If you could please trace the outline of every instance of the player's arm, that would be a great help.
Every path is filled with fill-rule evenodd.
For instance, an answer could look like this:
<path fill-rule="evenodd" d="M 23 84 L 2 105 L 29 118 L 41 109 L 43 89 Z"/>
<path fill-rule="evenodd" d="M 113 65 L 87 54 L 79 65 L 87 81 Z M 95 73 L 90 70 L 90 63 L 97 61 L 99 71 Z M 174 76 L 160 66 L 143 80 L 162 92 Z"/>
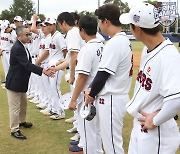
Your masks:
<path fill-rule="evenodd" d="M 143 126 L 142 130 L 153 129 L 167 121 L 173 118 L 174 118 L 174 116 L 178 114 L 179 111 L 180 113 L 180 98 L 176 98 L 171 100 L 166 101 L 162 107 L 163 108 L 159 111 L 155 112 L 151 114 L 148 114 L 142 111 L 140 111 L 140 115 L 141 114 L 144 116 L 138 119 L 141 123 L 142 126 L 143 124 Z"/>
<path fill-rule="evenodd" d="M 63 55 L 65 59 L 67 53 L 67 49 L 63 49 L 63 51 L 62 49 Z"/>
<path fill-rule="evenodd" d="M 32 24 L 31 31 L 36 34 L 39 34 L 38 30 L 36 26 L 36 22 L 39 18 L 35 13 L 32 17 Z"/>
<path fill-rule="evenodd" d="M 62 70 L 66 69 L 69 65 L 69 60 L 68 59 L 64 59 L 64 61 L 58 64 L 57 62 L 56 66 L 57 65 L 55 68 L 56 71 L 61 70 Z"/>
<path fill-rule="evenodd" d="M 71 56 L 70 61 L 70 75 L 69 84 L 73 84 L 75 77 L 75 69 L 77 61 L 77 58 L 78 52 L 71 51 L 70 56 L 71 54 L 70 58 Z"/>
<path fill-rule="evenodd" d="M 80 94 L 83 90 L 85 85 L 86 85 L 88 77 L 88 75 L 80 73 L 78 76 L 78 79 L 77 77 L 75 88 L 73 92 L 72 98 L 69 105 L 69 109 L 73 109 L 74 111 L 76 108 L 77 100 Z"/>
<path fill-rule="evenodd" d="M 87 91 L 85 97 L 86 95 L 86 106 L 88 103 L 92 103 L 92 101 L 103 88 L 110 75 L 108 72 L 104 71 L 98 71 L 90 86 L 89 85 L 89 90 Z"/>
<path fill-rule="evenodd" d="M 45 50 L 41 56 L 36 60 L 36 65 L 40 65 L 40 63 L 46 59 L 49 55 L 49 50 Z"/>
<path fill-rule="evenodd" d="M 158 113 L 153 119 L 153 124 L 157 126 L 158 126 L 169 120 L 179 113 L 180 111 L 180 98 L 174 98 L 176 99 L 169 100 L 165 102 L 162 108 Z"/>

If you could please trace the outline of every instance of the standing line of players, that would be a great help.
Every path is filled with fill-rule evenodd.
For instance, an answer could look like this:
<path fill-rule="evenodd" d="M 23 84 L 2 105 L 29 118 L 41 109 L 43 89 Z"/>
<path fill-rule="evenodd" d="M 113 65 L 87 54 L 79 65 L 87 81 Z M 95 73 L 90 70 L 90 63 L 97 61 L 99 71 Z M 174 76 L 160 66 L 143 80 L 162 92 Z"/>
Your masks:
<path fill-rule="evenodd" d="M 120 16 L 119 8 L 115 5 L 111 4 L 103 5 L 94 12 L 98 19 L 94 17 L 84 16 L 77 20 L 73 17 L 77 14 L 67 12 L 63 12 L 58 15 L 57 20 L 51 18 L 47 18 L 41 23 L 37 15 L 33 15 L 31 21 L 26 23 L 32 33 L 32 38 L 27 47 L 30 52 L 34 64 L 38 65 L 44 68 L 52 67 L 56 72 L 53 79 L 43 75 L 40 77 L 32 74 L 31 77 L 27 97 L 31 98 L 30 102 L 34 102 L 40 110 L 40 112 L 54 120 L 65 119 L 65 112 L 62 106 L 63 102 L 60 87 L 61 80 L 65 69 L 69 68 L 67 71 L 66 80 L 70 84 L 71 94 L 69 105 L 69 109 L 74 110 L 74 127 L 67 132 L 79 132 L 73 137 L 69 150 L 73 152 L 83 151 L 84 154 L 103 154 L 104 152 L 108 154 L 124 154 L 122 137 L 123 119 L 127 110 L 134 118 L 134 125 L 131 137 L 129 149 L 129 154 L 141 154 L 146 153 L 171 154 L 176 152 L 180 144 L 180 140 L 178 127 L 173 118 L 180 110 L 180 106 L 178 103 L 180 95 L 180 82 L 176 79 L 180 74 L 178 68 L 180 61 L 180 55 L 169 40 L 164 39 L 159 30 L 159 18 L 154 16 L 155 7 L 150 4 L 145 3 L 130 9 L 130 13 Z M 126 24 L 130 24 L 130 28 L 134 36 L 148 47 L 143 48 L 143 53 L 135 89 L 134 95 L 131 101 L 128 94 L 130 89 L 132 78 L 132 70 L 133 64 L 131 44 L 128 38 L 121 28 L 121 23 Z M 10 52 L 12 45 L 16 38 L 15 32 L 8 21 L 1 22 L 1 52 L 4 69 L 6 76 L 8 69 Z M 92 104 L 96 107 L 96 115 L 90 122 L 82 117 L 82 112 Z M 98 25 L 102 33 L 109 36 L 110 40 L 104 45 L 104 38 L 96 32 Z M 15 25 L 22 24 L 22 18 L 18 16 L 14 18 Z M 63 35 L 56 28 L 56 22 L 58 25 Z M 173 73 L 174 79 L 170 80 Z M 164 61 L 169 58 L 170 62 Z M 171 62 L 175 62 L 172 66 Z"/>

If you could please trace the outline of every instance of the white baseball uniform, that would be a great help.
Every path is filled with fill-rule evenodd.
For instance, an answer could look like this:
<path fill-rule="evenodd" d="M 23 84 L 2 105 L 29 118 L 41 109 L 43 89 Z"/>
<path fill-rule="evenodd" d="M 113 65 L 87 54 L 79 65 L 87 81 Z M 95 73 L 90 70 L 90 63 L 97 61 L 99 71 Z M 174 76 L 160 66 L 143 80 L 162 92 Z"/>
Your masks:
<path fill-rule="evenodd" d="M 60 60 L 64 59 L 63 50 L 66 49 L 66 45 L 65 40 L 62 34 L 58 31 L 57 31 L 52 35 L 51 40 L 50 47 L 49 62 L 49 66 L 56 66 L 56 63 Z M 49 78 L 52 98 L 51 101 L 51 105 L 47 107 L 53 112 L 57 114 L 64 114 L 64 110 L 63 112 L 60 106 L 60 96 L 61 98 L 60 84 L 62 77 L 64 71 L 60 71 L 62 70 L 58 71 L 57 71 L 54 78 Z"/>
<path fill-rule="evenodd" d="M 89 41 L 88 41 L 85 46 L 82 47 L 78 55 L 78 62 L 76 68 L 76 73 L 79 74 L 84 74 L 88 76 L 88 79 L 83 91 L 80 97 L 82 97 L 83 99 L 84 92 L 88 87 L 97 73 L 98 67 L 100 60 L 102 51 L 104 44 L 100 41 L 97 39 L 93 39 Z M 99 125 L 98 120 L 96 115 L 93 120 L 89 121 L 82 119 L 79 113 L 80 112 L 76 113 L 78 114 L 77 119 L 78 117 L 78 123 L 80 130 L 79 132 L 81 137 L 81 143 L 83 146 L 83 153 L 86 154 L 92 154 L 90 153 L 97 154 L 103 154 L 101 140 L 99 132 Z M 80 110 L 79 107 L 83 106 L 86 104 L 83 102 L 79 105 L 78 106 L 78 111 Z M 96 108 L 98 108 L 98 104 L 96 104 Z"/>
<path fill-rule="evenodd" d="M 16 36 L 17 38 L 15 31 L 13 30 L 9 33 L 1 32 L 1 43 L 2 57 L 2 61 L 5 74 L 5 76 L 7 75 L 9 68 L 10 51 L 13 45 L 16 40 Z"/>
<path fill-rule="evenodd" d="M 32 59 L 32 63 L 35 64 L 35 62 L 39 53 L 39 48 L 40 42 L 41 40 L 44 36 L 43 32 L 40 30 L 38 30 L 38 34 L 32 33 L 31 41 L 28 45 L 28 48 L 30 52 Z M 29 85 L 29 89 L 30 93 L 34 93 L 37 98 L 38 99 L 39 99 L 39 95 L 41 95 L 41 92 L 39 90 L 39 86 L 38 82 L 39 84 L 38 80 L 42 77 L 37 76 L 36 74 L 32 73 L 30 77 Z"/>
<path fill-rule="evenodd" d="M 148 133 L 141 132 L 141 126 L 137 119 L 139 116 L 138 111 L 141 110 L 147 113 L 152 113 L 157 111 L 161 109 L 164 103 L 165 102 L 180 97 L 180 80 L 179 82 L 180 70 L 179 68 L 180 64 L 180 55 L 178 51 L 174 46 L 169 40 L 165 40 L 158 46 L 150 52 L 147 52 L 147 46 L 143 49 L 139 71 L 137 76 L 135 89 L 134 94 L 131 100 L 127 105 L 127 110 L 134 118 L 134 126 L 131 134 L 131 138 L 129 148 L 129 154 L 156 154 L 154 153 L 161 154 L 175 154 L 179 146 L 180 142 L 180 136 L 178 127 L 174 119 L 171 119 L 156 128 L 152 130 L 148 130 Z"/>
<path fill-rule="evenodd" d="M 84 39 L 83 41 L 79 33 L 79 31 L 78 27 L 74 27 L 68 31 L 65 39 L 66 41 L 67 48 L 68 52 L 66 56 L 66 57 L 70 62 L 71 55 L 70 57 L 71 53 L 71 52 L 75 52 L 79 53 L 80 50 L 85 43 Z M 78 123 L 76 120 L 73 124 L 75 128 L 76 127 L 77 128 L 78 127 Z M 74 88 L 71 84 L 70 87 L 72 93 Z M 76 110 L 74 113 L 74 117 L 76 118 Z M 76 74 L 75 77 L 76 79 Z M 70 73 L 69 71 L 68 73 Z"/>
<path fill-rule="evenodd" d="M 42 74 L 41 79 L 39 81 L 39 91 L 41 91 L 39 97 L 41 101 L 40 102 L 41 105 L 47 106 L 47 105 L 50 101 L 51 97 L 52 99 L 50 88 L 49 89 L 50 85 L 49 79 L 46 75 Z M 41 57 L 45 50 L 48 51 L 50 50 L 51 34 L 50 34 L 45 37 L 41 39 L 39 49 L 39 57 Z M 40 66 L 44 68 L 47 68 L 48 67 L 48 63 L 49 59 L 48 57 L 40 63 Z"/>
<path fill-rule="evenodd" d="M 99 108 L 97 114 L 99 116 L 100 130 L 101 135 L 105 153 L 110 154 L 123 154 L 124 152 L 122 145 L 123 145 L 122 135 L 123 119 L 125 115 L 126 111 L 125 106 L 129 102 L 129 98 L 128 93 L 130 89 L 132 77 L 132 54 L 130 42 L 128 38 L 124 32 L 118 33 L 107 42 L 104 48 L 100 64 L 99 65 L 98 71 L 104 71 L 110 74 L 110 75 L 105 85 L 98 95 L 96 99 L 96 104 L 99 104 Z"/>

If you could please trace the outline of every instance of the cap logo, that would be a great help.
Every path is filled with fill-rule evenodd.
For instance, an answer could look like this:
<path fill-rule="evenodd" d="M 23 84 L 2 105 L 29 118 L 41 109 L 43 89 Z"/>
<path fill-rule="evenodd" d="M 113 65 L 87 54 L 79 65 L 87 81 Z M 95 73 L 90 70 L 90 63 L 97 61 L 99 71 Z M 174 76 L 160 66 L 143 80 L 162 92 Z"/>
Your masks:
<path fill-rule="evenodd" d="M 140 16 L 136 15 L 133 16 L 133 21 L 136 23 L 140 21 Z"/>

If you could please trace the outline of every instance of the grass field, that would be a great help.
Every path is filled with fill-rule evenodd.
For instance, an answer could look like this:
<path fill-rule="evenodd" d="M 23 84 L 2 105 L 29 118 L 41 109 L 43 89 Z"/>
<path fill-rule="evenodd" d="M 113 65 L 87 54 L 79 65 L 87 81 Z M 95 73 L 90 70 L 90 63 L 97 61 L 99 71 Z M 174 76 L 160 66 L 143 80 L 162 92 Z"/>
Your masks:
<path fill-rule="evenodd" d="M 60 120 L 56 121 L 50 120 L 48 116 L 44 116 L 36 109 L 34 104 L 28 103 L 27 117 L 27 121 L 33 122 L 34 126 L 30 129 L 21 129 L 22 133 L 26 135 L 28 139 L 24 141 L 19 140 L 15 139 L 10 136 L 9 123 L 8 106 L 7 101 L 6 90 L 0 87 L 0 154 L 68 154 L 69 139 L 73 134 L 67 134 L 65 131 L 73 126 L 65 123 L 64 120 Z M 130 134 L 132 127 L 132 117 L 126 115 L 124 122 L 123 136 L 125 153 L 127 153 L 128 146 Z M 132 42 L 134 52 L 135 51 L 140 51 L 144 45 L 138 42 Z M 69 91 L 69 87 L 63 79 L 61 86 L 62 93 L 65 93 Z M 133 80 L 131 89 L 130 93 L 130 97 L 132 97 L 135 80 L 137 73 L 137 67 L 134 71 Z M 4 79 L 4 75 L 1 62 L 0 63 L 0 76 L 3 81 Z M 66 111 L 66 119 L 73 115 L 72 111 Z M 180 126 L 180 121 L 178 121 L 178 125 Z M 180 150 L 179 152 L 176 154 L 180 154 Z"/>

